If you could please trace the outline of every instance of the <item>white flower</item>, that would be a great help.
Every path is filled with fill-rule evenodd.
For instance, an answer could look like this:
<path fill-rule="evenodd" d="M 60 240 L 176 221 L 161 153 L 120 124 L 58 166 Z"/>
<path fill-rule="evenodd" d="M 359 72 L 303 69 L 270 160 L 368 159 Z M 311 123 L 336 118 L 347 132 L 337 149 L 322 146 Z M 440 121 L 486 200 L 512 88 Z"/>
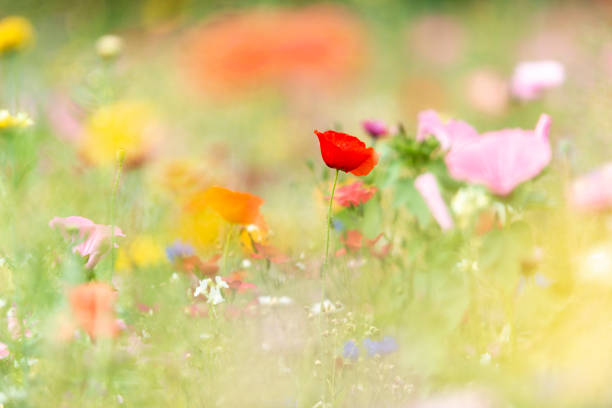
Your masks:
<path fill-rule="evenodd" d="M 243 259 L 241 263 L 241 267 L 247 269 L 251 267 L 252 265 L 252 264 L 250 260 L 245 258 L 246 259 Z"/>
<path fill-rule="evenodd" d="M 111 58 L 116 56 L 122 51 L 123 45 L 123 41 L 120 36 L 112 35 L 105 35 L 100 37 L 96 43 L 96 50 L 99 56 L 103 58 Z"/>
<path fill-rule="evenodd" d="M 194 296 L 195 297 L 199 296 L 201 294 L 207 295 L 208 291 L 208 287 L 211 282 L 212 282 L 211 279 L 207 278 L 205 279 L 204 279 L 199 282 L 199 286 L 195 289 Z"/>
<path fill-rule="evenodd" d="M 223 280 L 220 276 L 216 276 L 215 279 L 216 284 L 217 288 L 229 288 L 229 287 L 226 281 Z"/>
<path fill-rule="evenodd" d="M 279 305 L 281 306 L 285 306 L 289 305 L 293 303 L 293 301 L 290 297 L 284 296 L 279 297 L 267 296 L 259 296 L 258 301 L 260 305 L 271 306 Z"/>
<path fill-rule="evenodd" d="M 215 305 L 224 302 L 224 299 L 220 288 L 229 288 L 228 284 L 219 276 L 216 276 L 214 282 L 211 279 L 207 278 L 200 281 L 198 286 L 194 292 L 194 298 L 202 294 L 207 297 L 207 303 Z"/>
<path fill-rule="evenodd" d="M 328 299 L 325 299 L 322 303 L 318 302 L 312 305 L 310 309 L 310 313 L 314 315 L 322 313 L 333 313 L 339 310 L 341 310 L 341 307 L 338 307 Z"/>
<path fill-rule="evenodd" d="M 211 286 L 210 290 L 208 294 L 208 298 L 207 302 L 214 305 L 224 302 L 224 299 L 221 293 L 220 287 L 216 286 Z"/>
<path fill-rule="evenodd" d="M 486 352 L 487 353 L 482 354 L 480 360 L 480 364 L 482 365 L 486 365 L 490 364 L 491 360 L 491 356 L 490 353 Z"/>

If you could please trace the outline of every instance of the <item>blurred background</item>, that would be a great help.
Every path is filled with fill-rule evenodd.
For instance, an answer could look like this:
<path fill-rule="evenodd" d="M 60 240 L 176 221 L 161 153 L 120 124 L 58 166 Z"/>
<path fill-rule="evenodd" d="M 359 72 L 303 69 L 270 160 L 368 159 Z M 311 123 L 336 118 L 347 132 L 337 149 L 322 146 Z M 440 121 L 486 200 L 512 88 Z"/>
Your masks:
<path fill-rule="evenodd" d="M 125 154 L 125 171 L 117 204 L 116 222 L 128 236 L 117 258 L 117 269 L 136 278 L 125 286 L 121 309 L 128 322 L 161 338 L 145 363 L 120 362 L 95 378 L 112 378 L 107 403 L 118 404 L 117 392 L 137 404 L 172 403 L 174 394 L 187 407 L 193 395 L 222 407 L 245 402 L 232 389 L 268 388 L 271 380 L 283 384 L 261 396 L 257 406 L 300 406 L 293 397 L 310 386 L 282 375 L 287 364 L 298 376 L 307 371 L 297 358 L 308 339 L 308 328 L 300 323 L 288 328 L 265 320 L 256 335 L 247 328 L 230 328 L 235 343 L 220 343 L 236 353 L 221 362 L 232 368 L 206 378 L 230 395 L 218 396 L 195 379 L 213 359 L 209 347 L 195 352 L 189 348 L 202 339 L 199 324 L 163 308 L 152 324 L 134 306 L 173 303 L 185 307 L 184 295 L 164 286 L 170 274 L 163 249 L 177 239 L 188 241 L 204 259 L 219 253 L 224 226 L 218 216 L 198 206 L 197 192 L 215 183 L 264 197 L 265 231 L 280 250 L 308 265 L 300 279 L 317 269 L 306 260 L 320 256 L 330 175 L 319 160 L 319 146 L 312 130 L 338 129 L 360 137 L 382 153 L 380 176 L 369 180 L 384 193 L 395 187 L 386 181 L 388 142 L 368 138 L 361 121 L 374 118 L 389 124 L 390 133 L 416 134 L 418 112 L 433 108 L 445 118 L 461 118 L 483 131 L 506 128 L 533 129 L 542 111 L 553 117 L 553 164 L 540 190 L 552 193 L 554 205 L 564 202 L 559 184 L 612 158 L 612 2 L 607 0 L 425 1 L 240 1 L 150 0 L 135 1 L 0 0 L 1 18 L 20 15 L 30 22 L 0 25 L 0 86 L 3 108 L 30 115 L 34 131 L 4 144 L 2 156 L 8 175 L 0 215 L 0 255 L 12 258 L 14 273 L 0 263 L 3 296 L 18 303 L 23 314 L 60 309 L 63 285 L 75 279 L 57 251 L 58 234 L 45 226 L 55 216 L 81 215 L 107 223 L 119 149 Z M 482 305 L 496 304 L 485 327 L 471 321 L 456 332 L 468 300 L 456 306 L 452 281 L 439 291 L 445 295 L 432 315 L 388 300 L 401 295 L 401 279 L 396 275 L 386 280 L 376 275 L 344 299 L 348 307 L 352 299 L 360 325 L 370 327 L 372 314 L 376 325 L 393 332 L 401 345 L 415 344 L 396 364 L 423 395 L 442 384 L 466 384 L 477 378 L 509 404 L 483 405 L 480 390 L 456 397 L 465 402 L 426 406 L 594 406 L 611 398 L 607 383 L 611 358 L 607 292 L 572 292 L 566 280 L 554 293 L 531 292 L 515 313 L 525 318 L 525 327 L 505 362 L 489 364 L 487 347 L 503 343 L 506 316 L 494 290 L 483 289 Z M 556 278 L 569 276 L 570 249 L 581 250 L 608 233 L 592 219 L 575 230 L 562 205 L 533 221 L 552 255 L 544 269 Z M 91 375 L 86 348 L 55 354 L 53 346 L 31 345 L 49 361 L 36 367 L 50 380 L 32 383 L 34 407 L 56 392 L 68 395 L 66 406 L 81 406 L 69 396 L 81 387 L 63 374 L 74 366 L 79 376 Z M 400 230 L 411 243 L 400 256 L 416 263 L 430 255 L 418 242 L 435 242 L 455 260 L 464 256 L 454 239 L 416 231 L 413 218 L 396 218 L 383 198 L 363 229 L 369 237 Z M 523 95 L 513 85 L 519 62 L 548 60 L 559 80 L 539 95 Z M 274 294 L 292 293 L 301 306 L 316 298 L 318 286 L 282 276 Z M 249 349 L 261 336 L 281 356 L 251 355 Z M 252 367 L 276 367 L 258 378 L 247 370 L 237 373 L 243 361 Z M 143 396 L 133 389 L 155 387 L 164 380 L 168 390 L 186 390 L 184 395 L 157 389 Z M 3 384 L 24 384 L 28 375 L 6 374 Z M 187 349 L 202 358 L 202 366 L 182 362 Z M 558 310 L 572 301 L 579 305 L 556 320 Z M 35 320 L 40 327 L 55 327 L 44 313 Z M 367 266 L 378 272 L 395 268 L 382 262 Z M 282 322 L 298 322 L 296 308 Z M 5 51 L 16 37 L 20 52 Z M 575 333 L 592 333 L 568 345 Z M 84 395 L 97 396 L 97 382 Z M 517 358 L 526 349 L 530 359 Z"/>

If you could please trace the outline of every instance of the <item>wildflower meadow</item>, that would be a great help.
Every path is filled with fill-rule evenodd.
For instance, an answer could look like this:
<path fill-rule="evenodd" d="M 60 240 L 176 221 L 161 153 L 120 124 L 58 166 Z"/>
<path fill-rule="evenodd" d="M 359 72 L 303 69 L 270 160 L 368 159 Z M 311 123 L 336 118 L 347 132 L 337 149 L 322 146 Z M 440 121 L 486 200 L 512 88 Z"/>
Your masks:
<path fill-rule="evenodd" d="M 224 1 L 220 0 L 0 0 L 0 407 L 513 408 L 611 407 L 612 401 L 612 2 L 605 0 Z"/>

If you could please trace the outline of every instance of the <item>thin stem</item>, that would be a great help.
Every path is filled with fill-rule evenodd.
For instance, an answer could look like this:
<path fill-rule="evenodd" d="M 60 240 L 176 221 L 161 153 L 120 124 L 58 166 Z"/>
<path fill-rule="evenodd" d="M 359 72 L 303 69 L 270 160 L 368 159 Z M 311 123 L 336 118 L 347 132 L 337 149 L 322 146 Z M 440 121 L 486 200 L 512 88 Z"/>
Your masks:
<path fill-rule="evenodd" d="M 114 256 L 115 242 L 115 203 L 118 192 L 119 183 L 123 167 L 125 155 L 121 150 L 118 154 L 118 167 L 116 172 L 115 177 L 111 198 L 110 218 L 111 226 L 111 247 L 110 251 L 111 255 L 111 279 L 114 274 L 115 262 Z"/>
<path fill-rule="evenodd" d="M 226 275 L 227 273 L 227 258 L 230 242 L 231 237 L 233 232 L 234 225 L 230 223 L 230 227 L 228 233 L 226 234 L 226 238 L 223 251 L 223 264 L 222 275 Z"/>
<path fill-rule="evenodd" d="M 329 251 L 330 231 L 332 216 L 332 212 L 333 200 L 336 186 L 339 174 L 339 170 L 336 170 L 335 176 L 331 192 L 329 203 L 327 219 L 326 235 L 325 254 L 325 258 L 323 267 L 321 270 L 322 292 L 321 303 L 321 313 L 323 313 L 323 309 L 324 305 L 326 288 L 326 271 L 329 259 Z"/>

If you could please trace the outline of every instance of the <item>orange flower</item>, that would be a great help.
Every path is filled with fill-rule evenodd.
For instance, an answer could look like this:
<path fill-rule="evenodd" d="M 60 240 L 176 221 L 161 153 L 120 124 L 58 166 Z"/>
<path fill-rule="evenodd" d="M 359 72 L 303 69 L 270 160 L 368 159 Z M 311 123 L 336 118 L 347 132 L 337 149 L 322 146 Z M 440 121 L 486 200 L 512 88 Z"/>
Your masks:
<path fill-rule="evenodd" d="M 193 77 L 208 89 L 212 87 L 235 90 L 262 84 L 300 83 L 333 85 L 343 79 L 361 65 L 364 52 L 364 38 L 362 26 L 359 21 L 339 7 L 329 6 L 317 6 L 300 9 L 252 11 L 213 20 L 197 30 L 188 40 L 186 62 Z"/>
<path fill-rule="evenodd" d="M 69 299 L 73 315 L 76 321 L 89 335 L 93 339 L 100 337 L 113 337 L 118 334 L 119 328 L 114 316 L 113 309 L 117 294 L 110 285 L 98 282 L 89 282 L 78 286 L 72 289 L 69 294 Z"/>
<path fill-rule="evenodd" d="M 255 195 L 247 193 L 233 191 L 219 186 L 212 186 L 204 192 L 203 198 L 207 204 L 227 221 L 234 224 L 251 224 L 255 222 L 259 214 L 259 207 L 263 204 L 263 200 L 259 197 Z"/>

